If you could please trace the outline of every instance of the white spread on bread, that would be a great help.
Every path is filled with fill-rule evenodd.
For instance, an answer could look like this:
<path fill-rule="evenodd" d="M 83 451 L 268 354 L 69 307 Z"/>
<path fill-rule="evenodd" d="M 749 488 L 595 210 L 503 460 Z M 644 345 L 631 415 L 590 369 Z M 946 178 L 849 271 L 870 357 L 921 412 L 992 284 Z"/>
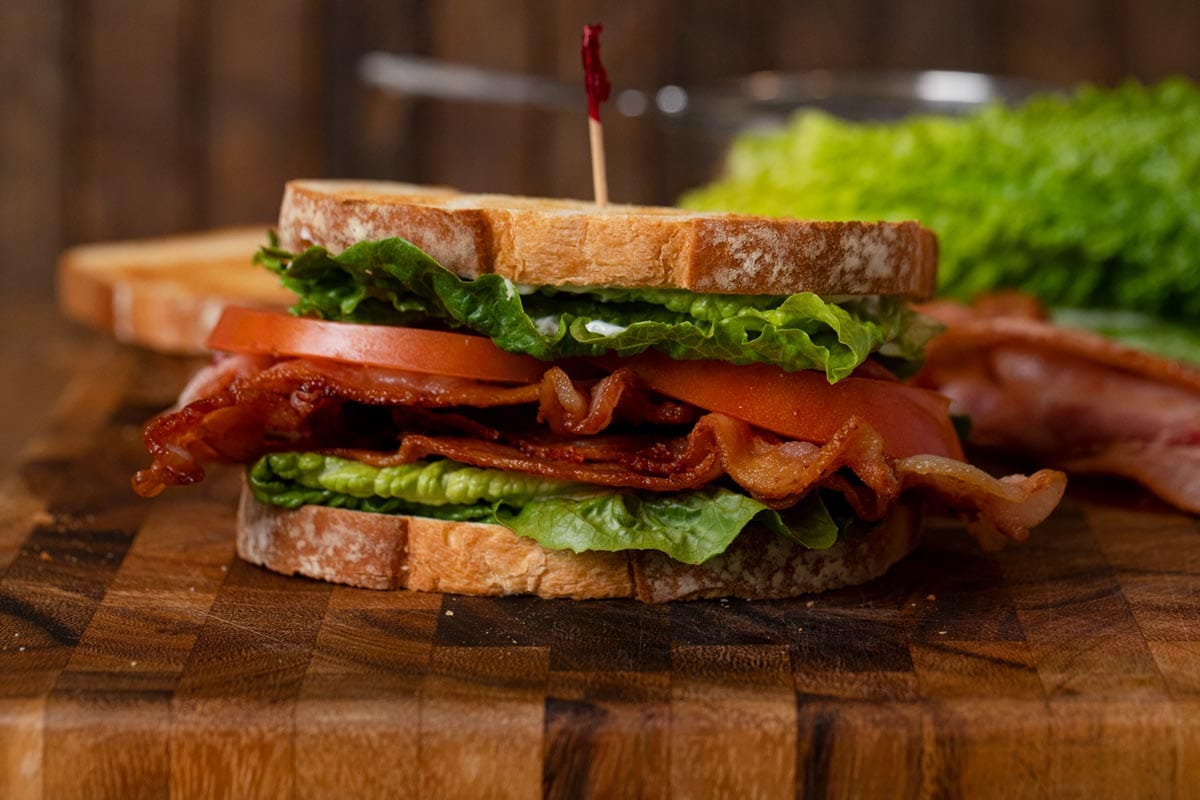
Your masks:
<path fill-rule="evenodd" d="M 624 326 L 599 320 L 589 320 L 584 326 L 586 330 L 592 333 L 603 336 L 610 336 L 619 334 L 628 329 Z"/>

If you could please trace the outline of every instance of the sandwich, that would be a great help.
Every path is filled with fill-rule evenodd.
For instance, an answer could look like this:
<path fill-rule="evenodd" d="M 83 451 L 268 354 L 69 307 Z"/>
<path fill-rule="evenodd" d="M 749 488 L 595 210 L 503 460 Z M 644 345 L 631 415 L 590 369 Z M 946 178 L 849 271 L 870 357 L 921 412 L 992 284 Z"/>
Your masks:
<path fill-rule="evenodd" d="M 585 598 L 634 597 L 649 602 L 708 597 L 778 598 L 859 583 L 879 575 L 916 546 L 923 504 L 956 512 L 983 543 L 1023 538 L 1060 500 L 1065 478 L 1054 470 L 997 479 L 967 464 L 944 397 L 897 380 L 915 369 L 936 326 L 910 308 L 909 301 L 929 297 L 936 282 L 936 239 L 918 224 L 807 221 L 491 195 L 401 184 L 294 180 L 286 187 L 277 231 L 256 258 L 298 296 L 291 315 L 228 308 L 208 342 L 220 355 L 190 383 L 175 409 L 149 422 L 144 436 L 154 462 L 132 482 L 142 496 L 201 480 L 210 462 L 245 464 L 246 482 L 238 513 L 237 547 L 242 557 L 272 569 L 370 588 Z"/>

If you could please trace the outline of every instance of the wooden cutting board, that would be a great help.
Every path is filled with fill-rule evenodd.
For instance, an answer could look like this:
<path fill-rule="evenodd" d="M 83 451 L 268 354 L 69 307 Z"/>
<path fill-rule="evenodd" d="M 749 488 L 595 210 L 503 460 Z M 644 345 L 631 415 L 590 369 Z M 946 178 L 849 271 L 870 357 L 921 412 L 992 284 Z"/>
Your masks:
<path fill-rule="evenodd" d="M 921 551 L 871 585 L 789 602 L 700 602 L 666 606 L 370 592 L 270 574 L 234 558 L 232 530 L 236 474 L 224 471 L 205 484 L 145 502 L 131 495 L 127 477 L 143 462 L 139 425 L 173 398 L 191 364 L 76 336 L 74 378 L 0 497 L 0 796 L 6 797 L 623 797 L 1200 797 L 1200 531 L 1196 519 L 1169 512 L 1136 492 L 1112 484 L 1078 488 L 1027 544 L 992 556 L 976 551 L 956 522 L 935 522 Z"/>

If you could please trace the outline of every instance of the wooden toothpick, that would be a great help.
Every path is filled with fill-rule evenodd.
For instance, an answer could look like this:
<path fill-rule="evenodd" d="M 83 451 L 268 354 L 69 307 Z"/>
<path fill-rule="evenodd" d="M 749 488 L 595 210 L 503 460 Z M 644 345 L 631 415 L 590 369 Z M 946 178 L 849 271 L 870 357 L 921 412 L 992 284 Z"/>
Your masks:
<path fill-rule="evenodd" d="M 585 76 L 585 84 L 588 96 L 589 136 L 591 153 L 594 193 L 596 205 L 605 206 L 608 202 L 603 129 L 600 118 L 600 104 L 608 99 L 612 88 L 600 58 L 599 45 L 599 36 L 602 30 L 602 25 L 597 23 L 593 25 L 585 25 L 583 29 L 581 52 Z"/>

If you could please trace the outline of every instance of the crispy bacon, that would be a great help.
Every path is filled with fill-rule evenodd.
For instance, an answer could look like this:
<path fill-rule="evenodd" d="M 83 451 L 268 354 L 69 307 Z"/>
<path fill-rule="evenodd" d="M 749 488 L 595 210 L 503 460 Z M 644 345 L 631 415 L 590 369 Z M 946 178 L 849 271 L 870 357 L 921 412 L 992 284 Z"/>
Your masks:
<path fill-rule="evenodd" d="M 675 401 L 653 399 L 640 384 L 634 372 L 627 368 L 619 368 L 595 383 L 589 392 L 560 369 L 552 368 L 546 372 L 540 385 L 540 403 L 538 421 L 544 422 L 556 433 L 581 435 L 597 433 L 608 428 L 619 409 L 629 418 L 653 424 L 679 425 L 694 422 L 699 414 L 694 407 Z"/>
<path fill-rule="evenodd" d="M 383 466 L 410 462 L 433 455 L 480 467 L 504 469 L 605 486 L 675 492 L 702 487 L 727 476 L 755 498 L 772 507 L 787 508 L 817 487 L 841 492 L 861 519 L 881 519 L 906 489 L 933 496 L 944 505 L 984 522 L 976 527 L 1019 539 L 1052 509 L 1063 489 L 1062 474 L 1040 473 L 1030 478 L 998 480 L 957 460 L 924 456 L 892 461 L 886 457 L 881 435 L 865 421 L 853 416 L 824 445 L 785 439 L 723 414 L 703 414 L 687 404 L 657 399 L 644 389 L 630 370 L 618 369 L 598 381 L 576 381 L 558 368 L 549 368 L 539 384 L 510 387 L 297 358 L 258 369 L 253 365 L 217 366 L 206 383 L 212 393 L 150 423 L 145 436 L 156 462 L 134 479 L 138 492 L 150 496 L 168 485 L 200 481 L 205 461 L 248 462 L 272 450 L 315 449 Z M 352 414 L 348 403 L 387 409 L 394 442 L 355 447 L 345 418 Z M 455 409 L 530 406 L 537 403 L 537 419 L 506 428 L 490 426 Z M 623 432 L 609 430 L 616 419 L 645 423 Z"/>
<path fill-rule="evenodd" d="M 868 463 L 883 460 L 877 434 L 855 419 L 835 439 L 823 447 L 810 443 L 784 440 L 720 413 L 702 416 L 686 435 L 667 439 L 651 436 L 596 436 L 547 444 L 538 436 L 509 436 L 505 442 L 487 442 L 465 437 L 440 437 L 415 434 L 405 435 L 399 448 L 393 453 L 337 450 L 331 452 L 381 467 L 409 463 L 434 454 L 475 466 L 524 472 L 554 478 L 620 488 L 672 491 L 699 488 L 727 474 L 762 501 L 782 507 L 793 504 L 822 477 L 854 461 Z M 864 431 L 873 446 L 867 448 L 857 447 L 857 432 Z"/>
<path fill-rule="evenodd" d="M 589 433 L 605 429 L 616 415 L 653 424 L 685 423 L 697 417 L 695 409 L 673 401 L 653 402 L 627 370 L 618 370 L 597 383 L 589 396 L 584 394 L 585 384 L 575 386 L 557 366 L 548 369 L 541 383 L 513 386 L 312 359 L 290 359 L 271 364 L 229 359 L 216 362 L 188 385 L 209 392 L 179 409 L 150 421 L 143 436 L 155 463 L 135 476 L 134 488 L 140 495 L 153 496 L 169 485 L 185 485 L 204 479 L 203 462 L 250 462 L 266 451 L 328 446 L 344 428 L 338 427 L 338 413 L 348 403 L 403 409 L 491 408 L 539 403 L 539 415 L 555 433 Z"/>
<path fill-rule="evenodd" d="M 942 301 L 921 309 L 949 326 L 928 349 L 926 364 L 916 381 L 951 397 L 953 412 L 971 415 L 973 443 L 1014 452 L 1069 471 L 1114 474 L 1134 479 L 1163 499 L 1187 511 L 1200 514 L 1200 369 L 1130 348 L 1090 332 L 1061 328 L 1044 319 L 1036 303 L 1011 294 L 983 301 L 976 309 Z"/>
<path fill-rule="evenodd" d="M 1066 479 L 1062 472 L 1044 469 L 1030 476 L 1013 475 L 997 479 L 966 463 L 938 456 L 909 456 L 896 462 L 895 471 L 903 490 L 917 489 L 965 515 L 970 529 L 980 543 L 989 548 L 996 541 L 995 534 L 1020 541 L 1027 538 L 1029 528 L 1044 520 L 1058 504 L 1065 489 Z"/>
<path fill-rule="evenodd" d="M 579 457 L 546 458 L 536 445 L 521 441 L 501 443 L 462 438 L 408 435 L 395 453 L 338 450 L 333 453 L 379 467 L 409 463 L 434 454 L 478 467 L 526 472 L 549 478 L 621 488 L 673 491 L 701 488 L 726 474 L 759 501 L 776 508 L 786 508 L 817 487 L 842 491 L 860 519 L 875 520 L 884 517 L 903 491 L 912 490 L 964 515 L 975 535 L 986 545 L 994 544 L 994 533 L 1020 541 L 1055 508 L 1065 489 L 1065 476 L 1050 469 L 1032 475 L 995 478 L 968 464 L 940 456 L 913 456 L 890 463 L 884 456 L 879 435 L 869 424 L 855 418 L 848 421 L 831 441 L 822 446 L 804 442 L 782 440 L 723 414 L 703 415 L 686 438 L 666 447 L 628 440 L 625 448 L 611 447 L 597 460 Z"/>
<path fill-rule="evenodd" d="M 228 388 L 236 379 L 253 376 L 275 363 L 273 357 L 262 355 L 217 353 L 211 364 L 195 374 L 180 393 L 175 408 L 182 408 L 195 400 L 215 394 Z"/>

